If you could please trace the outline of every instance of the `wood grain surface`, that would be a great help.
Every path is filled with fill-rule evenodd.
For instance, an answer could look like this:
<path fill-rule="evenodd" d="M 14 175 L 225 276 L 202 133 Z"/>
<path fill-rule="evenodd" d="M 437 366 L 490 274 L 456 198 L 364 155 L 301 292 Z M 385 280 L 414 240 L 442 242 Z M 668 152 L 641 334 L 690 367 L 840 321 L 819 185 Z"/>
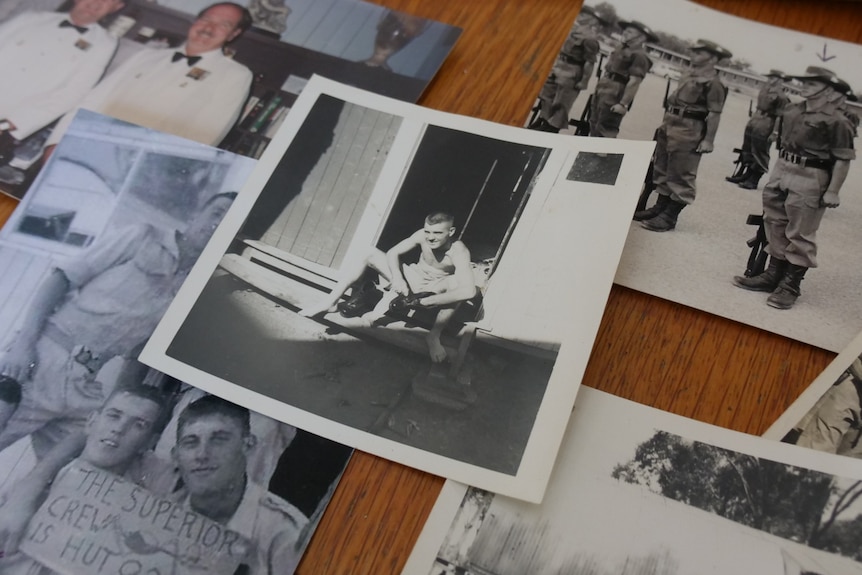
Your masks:
<path fill-rule="evenodd" d="M 651 406 L 745 432 L 761 434 L 834 357 L 831 353 L 621 287 L 614 286 L 583 383 Z M 424 106 L 512 125 L 521 125 L 581 4 L 576 0 L 384 0 L 378 3 L 462 27 L 465 32 L 421 101 Z M 299 568 L 301 575 L 338 574 L 395 574 L 400 572 L 444 480 L 358 452 L 353 458 Z M 862 42 L 862 3 L 819 0 L 700 0 L 703 5 L 748 18 L 852 42 Z M 4 196 L 0 200 L 0 222 L 5 222 L 16 203 Z"/>

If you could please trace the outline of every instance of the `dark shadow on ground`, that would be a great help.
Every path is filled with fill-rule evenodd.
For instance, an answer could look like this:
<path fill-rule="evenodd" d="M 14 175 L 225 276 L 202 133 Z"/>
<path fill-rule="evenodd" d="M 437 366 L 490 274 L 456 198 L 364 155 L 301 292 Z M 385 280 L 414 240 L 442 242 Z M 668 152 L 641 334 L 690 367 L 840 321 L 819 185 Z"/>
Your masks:
<path fill-rule="evenodd" d="M 420 400 L 409 392 L 413 377 L 430 369 L 429 359 L 380 342 L 331 333 L 319 322 L 305 318 L 228 274 L 211 279 L 166 352 L 169 356 L 213 375 L 291 405 L 363 431 L 367 431 L 407 445 L 503 473 L 516 474 L 553 366 L 552 362 L 478 343 L 471 347 L 468 362 L 474 390 L 479 397 L 475 404 L 460 412 Z"/>

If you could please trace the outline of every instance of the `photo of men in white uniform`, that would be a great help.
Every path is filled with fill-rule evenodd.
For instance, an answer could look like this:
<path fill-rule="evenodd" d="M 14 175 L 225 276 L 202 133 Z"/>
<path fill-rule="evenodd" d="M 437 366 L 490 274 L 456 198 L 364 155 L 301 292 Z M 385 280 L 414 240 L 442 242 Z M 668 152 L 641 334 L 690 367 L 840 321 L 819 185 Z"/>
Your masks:
<path fill-rule="evenodd" d="M 26 12 L 0 24 L 0 75 L 3 79 L 3 88 L 0 92 L 0 139 L 12 145 L 35 133 L 75 107 L 99 80 L 113 57 L 118 43 L 99 23 L 100 20 L 122 8 L 125 4 L 120 0 L 76 0 L 68 13 L 44 12 Z"/>
<path fill-rule="evenodd" d="M 251 26 L 251 17 L 244 7 L 230 2 L 214 4 L 200 12 L 188 30 L 186 42 L 177 49 L 143 50 L 132 56 L 104 79 L 80 102 L 80 107 L 132 123 L 211 145 L 218 145 L 235 123 L 247 98 L 252 80 L 252 73 L 248 68 L 225 55 L 223 48 Z M 61 120 L 48 142 L 51 146 L 58 142 L 74 115 L 74 110 Z"/>

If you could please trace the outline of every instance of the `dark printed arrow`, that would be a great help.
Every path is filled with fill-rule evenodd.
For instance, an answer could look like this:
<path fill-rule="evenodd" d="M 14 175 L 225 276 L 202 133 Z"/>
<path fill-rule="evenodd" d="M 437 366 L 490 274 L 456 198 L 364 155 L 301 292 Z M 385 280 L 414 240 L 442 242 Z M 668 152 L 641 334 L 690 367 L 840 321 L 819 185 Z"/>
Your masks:
<path fill-rule="evenodd" d="M 836 56 L 834 55 L 827 55 L 827 45 L 828 44 L 824 43 L 822 54 L 817 54 L 818 58 L 823 62 L 826 62 L 832 59 L 836 58 Z"/>

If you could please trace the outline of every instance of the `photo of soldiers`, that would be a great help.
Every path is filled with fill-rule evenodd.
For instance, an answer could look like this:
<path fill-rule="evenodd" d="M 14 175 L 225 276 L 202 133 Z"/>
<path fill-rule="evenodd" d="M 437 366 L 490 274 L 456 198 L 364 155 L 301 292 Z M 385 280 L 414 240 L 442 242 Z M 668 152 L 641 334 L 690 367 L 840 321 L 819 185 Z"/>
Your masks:
<path fill-rule="evenodd" d="M 558 55 L 551 72 L 545 82 L 539 95 L 540 105 L 539 116 L 529 127 L 533 129 L 552 132 L 558 132 L 568 127 L 570 110 L 581 91 L 587 87 L 599 54 L 598 31 L 606 23 L 595 10 L 588 6 L 583 6 Z"/>
<path fill-rule="evenodd" d="M 744 189 L 756 190 L 761 177 L 769 171 L 770 157 L 770 145 L 777 140 L 777 122 L 789 100 L 784 92 L 783 83 L 785 79 L 783 72 L 773 69 L 766 74 L 767 82 L 758 93 L 754 112 L 746 125 L 741 153 L 741 167 L 735 175 L 725 178 L 728 182 L 735 183 Z"/>
<path fill-rule="evenodd" d="M 599 137 L 616 138 L 619 133 L 621 122 L 635 98 L 642 82 L 652 66 L 652 62 L 643 47 L 645 41 L 655 42 L 658 38 L 650 28 L 641 22 L 635 20 L 629 21 L 621 20 L 617 23 L 623 30 L 621 45 L 610 54 L 603 77 L 599 80 L 595 90 L 593 106 L 590 116 L 590 136 Z"/>
<path fill-rule="evenodd" d="M 766 26 L 684 0 L 662 0 L 655 6 L 633 0 L 587 3 L 610 23 L 599 31 L 600 58 L 596 67 L 603 68 L 618 44 L 621 23 L 636 21 L 650 27 L 658 40 L 645 42 L 642 47 L 652 62 L 618 131 L 621 139 L 656 141 L 656 128 L 660 125 L 655 166 L 645 181 L 615 281 L 619 285 L 838 352 L 862 329 L 862 300 L 855 295 L 862 278 L 862 267 L 856 265 L 856 247 L 862 239 L 858 222 L 862 216 L 862 195 L 843 193 L 840 210 L 825 210 L 830 223 L 817 226 L 816 245 L 829 258 L 819 257 L 817 274 L 806 274 L 807 295 L 793 303 L 793 314 L 784 313 L 734 285 L 733 276 L 755 277 L 767 268 L 770 252 L 764 224 L 764 200 L 751 190 L 763 190 L 769 173 L 785 163 L 777 157 L 782 111 L 805 100 L 801 79 L 784 73 L 800 74 L 808 65 L 826 66 L 852 87 L 862 81 L 856 64 L 861 54 L 858 45 Z M 691 80 L 693 64 L 699 58 L 697 37 L 708 39 L 733 55 L 714 63 L 715 91 L 711 97 L 712 110 L 701 104 L 692 108 L 689 102 L 672 102 Z M 582 96 L 572 105 L 570 127 L 562 132 L 586 135 L 590 130 L 587 120 L 597 108 L 597 89 L 606 79 L 590 80 L 590 99 Z M 834 104 L 855 138 L 862 109 L 859 94 L 847 93 Z M 664 149 L 669 157 L 683 158 L 697 169 L 685 173 L 671 165 L 662 176 Z M 862 173 L 851 165 L 844 188 L 858 187 Z M 716 113 L 709 121 L 721 121 L 716 133 L 707 130 L 709 112 Z M 694 152 L 700 143 L 713 150 L 709 154 Z M 673 211 L 656 218 L 673 199 Z M 703 102 L 705 97 L 695 89 L 689 95 Z M 815 138 L 826 137 L 826 124 L 811 131 L 824 132 Z M 808 265 L 791 254 L 786 258 L 799 265 Z M 683 210 L 697 196 L 697 209 Z M 688 134 L 679 133 L 683 123 L 692 126 Z M 772 292 L 777 286 L 770 283 L 760 288 Z M 722 106 L 718 82 L 725 87 Z M 802 122 L 820 121 L 809 114 Z M 805 170 L 828 174 L 809 165 Z M 672 106 L 678 115 L 667 113 L 666 106 Z M 658 200 L 649 198 L 658 187 Z M 652 233 L 674 229 L 672 234 Z"/>
<path fill-rule="evenodd" d="M 643 228 L 652 231 L 661 232 L 674 230 L 681 210 L 694 202 L 696 195 L 696 182 L 698 169 L 702 155 L 713 151 L 715 138 L 726 96 L 726 89 L 719 79 L 715 66 L 721 60 L 733 56 L 728 50 L 711 41 L 700 39 L 692 48 L 690 68 L 685 72 L 674 92 L 667 98 L 663 123 L 656 132 L 656 146 L 653 180 L 659 196 L 651 208 L 635 213 L 634 220 L 640 221 Z"/>
<path fill-rule="evenodd" d="M 831 70 L 817 66 L 809 66 L 804 74 L 792 77 L 801 81 L 803 101 L 787 107 L 780 128 L 778 161 L 763 192 L 764 223 L 770 258 L 768 267 L 764 272 L 753 277 L 735 276 L 733 280 L 736 286 L 750 291 L 771 292 L 766 301 L 768 306 L 779 309 L 791 309 L 801 294 L 800 284 L 807 270 L 817 266 L 817 232 L 826 209 L 839 207 L 839 193 L 847 177 L 850 163 L 855 157 L 853 146 L 853 126 L 840 109 L 851 89 L 848 83 L 836 76 Z"/>

